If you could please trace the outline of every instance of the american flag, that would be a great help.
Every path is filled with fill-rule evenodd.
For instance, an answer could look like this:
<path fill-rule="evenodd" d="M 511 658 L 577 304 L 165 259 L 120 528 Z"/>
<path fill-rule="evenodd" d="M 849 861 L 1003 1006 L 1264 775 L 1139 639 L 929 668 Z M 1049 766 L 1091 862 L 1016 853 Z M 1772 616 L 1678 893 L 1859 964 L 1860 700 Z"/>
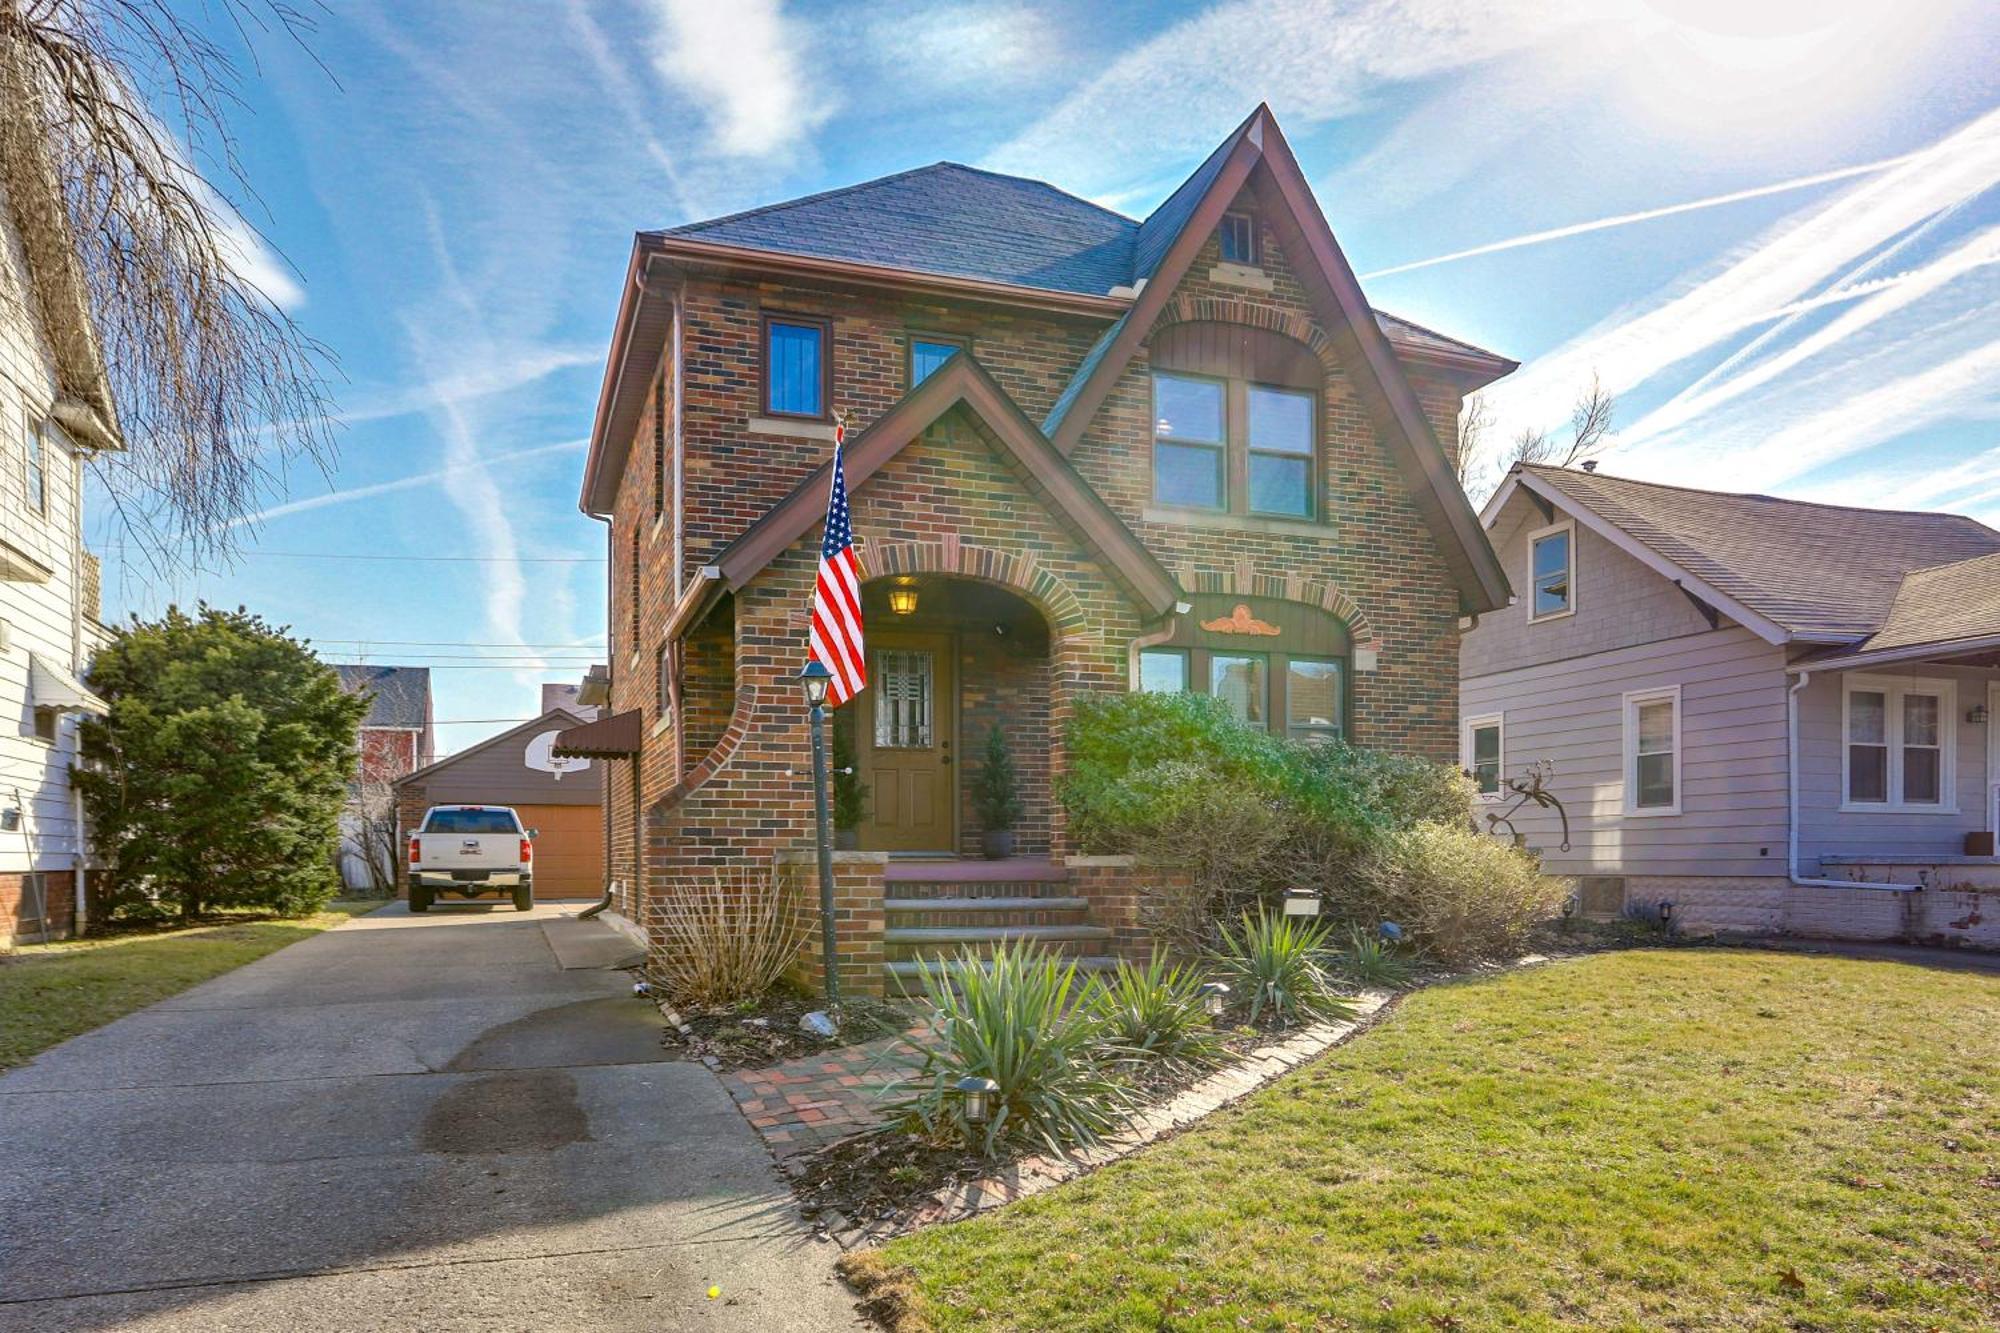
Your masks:
<path fill-rule="evenodd" d="M 866 674 L 863 623 L 859 592 L 861 573 L 854 549 L 843 462 L 844 428 L 836 426 L 831 491 L 811 616 L 810 657 L 826 666 L 832 677 L 828 692 L 829 703 L 838 706 L 866 687 Z"/>

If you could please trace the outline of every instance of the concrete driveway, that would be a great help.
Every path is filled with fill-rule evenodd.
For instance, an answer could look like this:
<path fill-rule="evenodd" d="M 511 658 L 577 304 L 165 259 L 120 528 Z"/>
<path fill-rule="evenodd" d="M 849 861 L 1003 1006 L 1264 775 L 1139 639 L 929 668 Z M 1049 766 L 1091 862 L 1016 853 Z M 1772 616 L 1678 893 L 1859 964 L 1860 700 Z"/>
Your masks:
<path fill-rule="evenodd" d="M 618 1329 L 819 1330 L 862 1326 L 831 1270 L 832 1249 L 803 1233 L 764 1148 L 704 1067 L 660 1061 L 658 1012 L 630 997 L 626 972 L 561 967 L 543 926 L 577 934 L 568 909 L 542 905 L 532 913 L 456 906 L 413 917 L 399 905 L 349 923 L 60 1046 L 0 1079 L 0 1329 Z"/>

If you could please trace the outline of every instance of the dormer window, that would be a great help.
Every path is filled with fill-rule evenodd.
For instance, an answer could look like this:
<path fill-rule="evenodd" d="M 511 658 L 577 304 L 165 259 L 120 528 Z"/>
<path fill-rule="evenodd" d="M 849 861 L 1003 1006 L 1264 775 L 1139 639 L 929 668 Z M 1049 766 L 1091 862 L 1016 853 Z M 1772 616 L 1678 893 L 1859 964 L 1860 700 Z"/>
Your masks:
<path fill-rule="evenodd" d="M 1529 619 L 1535 621 L 1565 616 L 1574 612 L 1574 524 L 1565 522 L 1530 533 L 1528 542 L 1530 555 L 1529 581 L 1531 602 Z"/>
<path fill-rule="evenodd" d="M 1258 262 L 1256 250 L 1256 230 L 1254 221 L 1248 214 L 1232 212 L 1225 214 L 1218 230 L 1221 262 L 1254 267 Z"/>

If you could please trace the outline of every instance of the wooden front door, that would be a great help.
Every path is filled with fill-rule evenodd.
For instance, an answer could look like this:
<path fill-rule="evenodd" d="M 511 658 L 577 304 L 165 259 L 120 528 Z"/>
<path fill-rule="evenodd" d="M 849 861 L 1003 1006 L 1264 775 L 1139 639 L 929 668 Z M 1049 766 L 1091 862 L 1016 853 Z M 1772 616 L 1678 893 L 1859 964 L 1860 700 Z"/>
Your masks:
<path fill-rule="evenodd" d="M 860 776 L 869 789 L 867 812 L 859 832 L 864 850 L 955 854 L 957 793 L 953 755 L 957 700 L 952 636 L 945 634 L 870 634 L 868 687 L 860 695 L 857 753 Z"/>

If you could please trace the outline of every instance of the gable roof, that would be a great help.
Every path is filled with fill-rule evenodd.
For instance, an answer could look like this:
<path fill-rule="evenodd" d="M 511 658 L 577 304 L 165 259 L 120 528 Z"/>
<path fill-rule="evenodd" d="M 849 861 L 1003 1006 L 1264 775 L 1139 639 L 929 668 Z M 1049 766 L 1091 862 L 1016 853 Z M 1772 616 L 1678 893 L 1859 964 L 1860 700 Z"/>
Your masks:
<path fill-rule="evenodd" d="M 970 352 L 960 351 L 908 393 L 846 447 L 844 463 L 849 492 L 858 491 L 883 466 L 936 421 L 957 408 L 1023 484 L 1117 580 L 1133 600 L 1152 616 L 1167 614 L 1180 598 L 1178 583 L 1019 408 Z M 669 615 L 668 636 L 677 638 L 725 592 L 739 589 L 824 520 L 831 462 L 821 465 L 718 555 Z"/>
<path fill-rule="evenodd" d="M 1865 650 L 1875 652 L 1933 644 L 1990 638 L 2000 634 L 2000 551 L 1968 559 L 1913 571 L 1904 577 L 1880 629 L 1865 642 Z"/>
<path fill-rule="evenodd" d="M 350 693 L 369 691 L 375 696 L 361 726 L 400 729 L 425 729 L 431 725 L 430 671 L 428 667 L 406 667 L 365 664 L 331 664 L 340 677 L 343 689 Z"/>
<path fill-rule="evenodd" d="M 1226 210 L 1246 186 L 1261 198 L 1265 223 L 1274 231 L 1311 303 L 1331 316 L 1323 321 L 1364 409 L 1387 444 L 1409 495 L 1436 540 L 1465 610 L 1475 612 L 1503 605 L 1510 594 L 1507 580 L 1430 424 L 1268 107 L 1260 105 L 1158 211 L 1144 245 L 1161 253 L 1134 305 L 1089 353 L 1044 424 L 1049 437 L 1065 455 L 1077 446 L 1100 406 L 1137 351 Z"/>
<path fill-rule="evenodd" d="M 1858 643 L 1886 627 L 1912 573 L 2000 552 L 2000 533 L 1968 517 L 1952 514 L 1864 509 L 1783 499 L 1766 495 L 1706 491 L 1543 465 L 1517 465 L 1486 509 L 1490 524 L 1518 486 L 1578 514 L 1597 530 L 1774 642 Z M 1919 580 L 1899 619 L 1912 626 L 1914 617 L 1940 609 L 1932 587 L 1948 587 L 1942 576 Z"/>
<path fill-rule="evenodd" d="M 557 728 L 566 729 L 590 721 L 586 711 L 557 707 L 548 710 L 539 716 L 509 728 L 473 745 L 395 779 L 391 786 L 399 787 L 421 779 L 433 777 L 439 773 L 510 740 L 537 733 L 537 729 Z"/>

